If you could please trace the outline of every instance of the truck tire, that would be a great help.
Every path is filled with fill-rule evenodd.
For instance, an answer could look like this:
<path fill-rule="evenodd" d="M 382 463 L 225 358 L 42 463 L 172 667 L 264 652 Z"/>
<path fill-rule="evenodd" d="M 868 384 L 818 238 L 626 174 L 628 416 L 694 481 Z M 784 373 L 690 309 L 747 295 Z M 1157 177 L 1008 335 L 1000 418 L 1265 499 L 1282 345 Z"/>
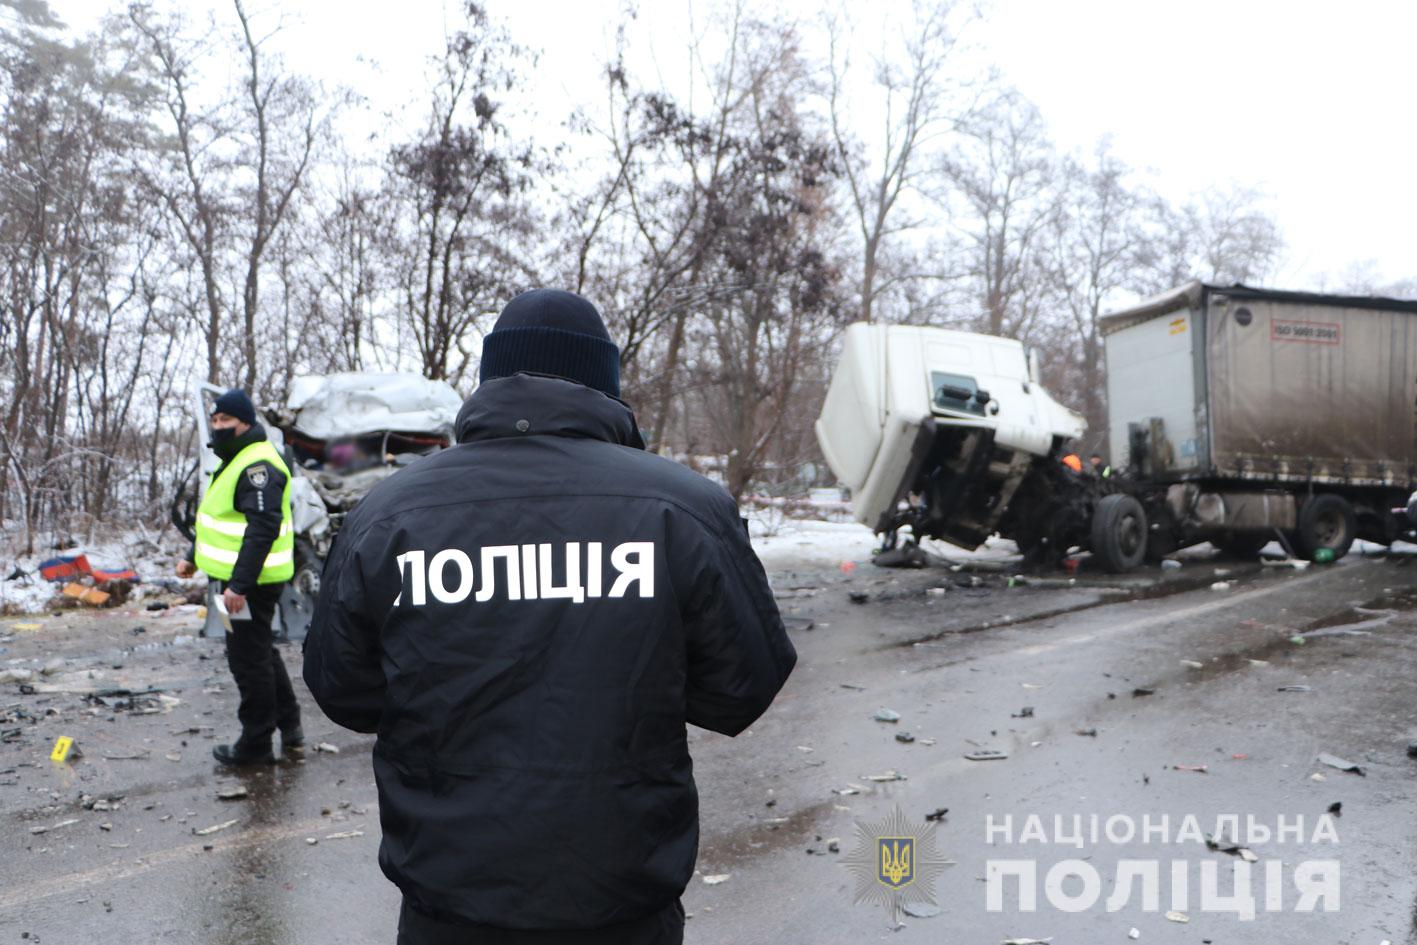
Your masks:
<path fill-rule="evenodd" d="M 1319 549 L 1326 548 L 1333 552 L 1334 561 L 1341 558 L 1348 552 L 1356 536 L 1357 524 L 1355 512 L 1349 502 L 1341 496 L 1329 493 L 1315 495 L 1304 504 L 1299 511 L 1296 538 L 1297 549 L 1304 558 L 1311 560 Z"/>
<path fill-rule="evenodd" d="M 1131 495 L 1118 493 L 1103 497 L 1096 505 L 1093 515 L 1091 529 L 1091 551 L 1106 570 L 1113 573 L 1121 573 L 1135 569 L 1143 562 L 1148 547 L 1148 530 L 1145 512 L 1139 501 Z"/>
<path fill-rule="evenodd" d="M 1273 538 L 1267 533 L 1256 534 L 1252 533 L 1232 533 L 1211 540 L 1212 544 L 1226 557 L 1241 560 L 1251 560 L 1257 557 L 1259 553 Z"/>

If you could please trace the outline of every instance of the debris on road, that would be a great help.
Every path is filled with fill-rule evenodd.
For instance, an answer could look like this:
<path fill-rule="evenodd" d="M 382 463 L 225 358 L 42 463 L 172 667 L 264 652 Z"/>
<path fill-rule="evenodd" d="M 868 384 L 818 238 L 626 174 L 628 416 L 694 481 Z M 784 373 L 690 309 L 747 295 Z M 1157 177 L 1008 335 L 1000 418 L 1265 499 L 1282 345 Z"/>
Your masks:
<path fill-rule="evenodd" d="M 1046 938 L 1010 938 L 1002 941 L 1002 945 L 1049 945 L 1052 941 L 1052 937 Z"/>
<path fill-rule="evenodd" d="M 1208 773 L 1208 766 L 1203 763 L 1198 765 L 1173 765 L 1172 768 L 1178 771 L 1186 771 L 1198 773 Z"/>
<path fill-rule="evenodd" d="M 706 885 L 718 885 L 730 879 L 732 874 L 714 874 L 703 876 L 703 883 Z"/>
<path fill-rule="evenodd" d="M 849 594 L 849 600 L 855 604 L 865 604 L 869 599 L 869 594 L 861 591 L 851 591 Z"/>
<path fill-rule="evenodd" d="M 965 754 L 964 759 L 972 761 L 987 761 L 1007 759 L 1008 753 L 1001 750 L 987 749 L 979 749 Z"/>
<path fill-rule="evenodd" d="M 1132 695 L 1135 698 L 1149 696 L 1155 694 L 1156 690 L 1153 688 L 1141 687 L 1133 688 Z"/>
<path fill-rule="evenodd" d="M 1252 863 L 1258 861 L 1259 857 L 1248 848 L 1243 846 L 1236 842 L 1219 835 L 1215 836 L 1207 835 L 1205 839 L 1206 846 L 1213 851 L 1221 852 L 1237 856 L 1246 862 Z"/>
<path fill-rule="evenodd" d="M 1170 921 L 1178 923 L 1187 923 L 1190 921 L 1189 916 L 1185 913 L 1177 911 L 1169 911 L 1165 914 L 1165 918 Z"/>
<path fill-rule="evenodd" d="M 1030 706 L 1023 706 L 1017 714 L 1011 714 L 1010 718 L 1017 718 L 1021 719 L 1034 717 L 1034 707 Z"/>
<path fill-rule="evenodd" d="M 1341 816 L 1342 810 L 1342 802 L 1334 802 L 1327 808 L 1327 813 L 1336 817 Z"/>
<path fill-rule="evenodd" d="M 948 808 L 940 807 L 925 815 L 926 822 L 937 822 L 943 819 L 948 812 Z"/>
<path fill-rule="evenodd" d="M 1328 753 L 1320 753 L 1317 759 L 1320 763 L 1337 769 L 1357 774 L 1361 776 L 1365 776 L 1365 772 L 1363 768 L 1356 764 Z"/>
<path fill-rule="evenodd" d="M 901 909 L 905 914 L 916 918 L 931 918 L 940 915 L 942 910 L 938 906 L 927 903 L 910 902 L 905 904 Z"/>
<path fill-rule="evenodd" d="M 903 732 L 897 732 L 894 737 L 897 742 L 904 744 L 909 744 L 915 741 L 914 735 L 909 732 L 901 731 Z"/>
<path fill-rule="evenodd" d="M 239 819 L 233 819 L 208 827 L 199 829 L 193 828 L 193 834 L 197 836 L 208 836 L 229 828 L 237 824 Z"/>
<path fill-rule="evenodd" d="M 1277 691 L 1282 692 L 1294 692 L 1307 693 L 1313 691 L 1312 687 L 1307 685 L 1288 685 L 1278 687 Z"/>
<path fill-rule="evenodd" d="M 902 718 L 899 712 L 886 708 L 881 708 L 876 711 L 873 717 L 875 721 L 887 723 L 896 723 Z"/>
<path fill-rule="evenodd" d="M 1081 736 L 1097 738 L 1098 734 L 1098 730 L 1095 728 L 1081 729 L 1076 730 L 1075 734 Z"/>
<path fill-rule="evenodd" d="M 64 596 L 77 600 L 82 603 L 92 606 L 101 607 L 109 601 L 111 595 L 94 587 L 88 587 L 76 582 L 70 582 L 63 587 L 62 592 Z"/>
<path fill-rule="evenodd" d="M 1204 663 L 1190 659 L 1181 659 L 1180 661 L 1182 665 L 1192 669 L 1204 669 Z"/>
<path fill-rule="evenodd" d="M 349 831 L 339 832 L 326 835 L 325 840 L 331 840 L 355 838 L 366 835 L 363 830 L 351 830 Z"/>
<path fill-rule="evenodd" d="M 249 791 L 243 784 L 219 790 L 217 794 L 218 799 L 227 801 L 244 799 L 249 796 Z"/>
<path fill-rule="evenodd" d="M 815 621 L 810 618 L 788 616 L 784 616 L 782 619 L 785 629 L 792 631 L 810 631 L 814 629 L 815 625 Z"/>
<path fill-rule="evenodd" d="M 1212 591 L 1222 592 L 1230 590 L 1233 586 L 1235 582 L 1233 581 L 1216 581 L 1209 586 Z"/>
<path fill-rule="evenodd" d="M 891 769 L 881 774 L 868 775 L 862 776 L 864 780 L 879 783 L 888 782 L 903 781 L 907 778 L 894 769 Z"/>
<path fill-rule="evenodd" d="M 44 825 L 35 827 L 30 829 L 31 835 L 39 835 L 68 826 L 79 823 L 79 818 L 71 818 L 56 823 L 52 825 Z"/>
<path fill-rule="evenodd" d="M 330 743 L 324 742 L 316 744 L 315 748 L 316 752 L 321 752 L 325 753 L 338 754 L 340 750 L 338 747 Z"/>

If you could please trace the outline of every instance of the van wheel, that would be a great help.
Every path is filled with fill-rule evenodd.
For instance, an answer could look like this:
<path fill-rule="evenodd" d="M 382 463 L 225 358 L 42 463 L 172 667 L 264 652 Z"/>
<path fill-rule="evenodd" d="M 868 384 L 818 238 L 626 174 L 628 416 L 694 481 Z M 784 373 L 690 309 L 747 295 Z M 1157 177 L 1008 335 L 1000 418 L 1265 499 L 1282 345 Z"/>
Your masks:
<path fill-rule="evenodd" d="M 1263 534 L 1231 533 L 1223 537 L 1212 539 L 1212 544 L 1226 557 L 1241 560 L 1251 560 L 1257 557 L 1259 553 L 1272 539 L 1271 535 Z"/>
<path fill-rule="evenodd" d="M 1091 529 L 1091 551 L 1106 570 L 1113 573 L 1121 573 L 1132 570 L 1143 562 L 1148 547 L 1148 530 L 1145 512 L 1139 501 L 1131 495 L 1119 493 L 1102 497 L 1094 511 Z"/>
<path fill-rule="evenodd" d="M 1312 560 L 1319 549 L 1325 548 L 1331 551 L 1335 560 L 1344 556 L 1349 550 L 1356 536 L 1357 527 L 1356 516 L 1352 507 L 1346 499 L 1336 494 L 1325 493 L 1314 496 L 1303 505 L 1299 512 L 1296 536 L 1298 549 L 1302 557 Z"/>

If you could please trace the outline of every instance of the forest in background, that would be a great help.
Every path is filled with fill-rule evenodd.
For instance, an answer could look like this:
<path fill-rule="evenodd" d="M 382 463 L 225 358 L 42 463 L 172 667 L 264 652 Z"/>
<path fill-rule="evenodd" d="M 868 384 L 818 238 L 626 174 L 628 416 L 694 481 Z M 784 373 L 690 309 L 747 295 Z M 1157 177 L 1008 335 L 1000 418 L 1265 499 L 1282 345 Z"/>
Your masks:
<path fill-rule="evenodd" d="M 740 0 L 704 6 L 707 41 L 663 54 L 686 57 L 701 94 L 679 94 L 637 73 L 626 33 L 584 100 L 549 125 L 516 120 L 537 52 L 478 3 L 467 2 L 406 108 L 418 120 L 373 142 L 351 137 L 342 119 L 365 104 L 272 49 L 277 23 L 236 0 L 213 20 L 185 16 L 177 5 L 137 4 L 113 12 L 92 34 L 76 35 L 43 0 L 0 0 L 0 233 L 0 523 L 23 543 L 117 527 L 159 528 L 195 457 L 194 383 L 245 386 L 260 403 L 281 403 L 295 376 L 343 371 L 414 371 L 472 392 L 481 340 L 504 301 L 528 287 L 557 286 L 583 293 L 600 307 L 622 352 L 623 391 L 653 448 L 715 472 L 736 497 L 791 494 L 828 480 L 812 434 L 841 328 L 854 321 L 939 325 L 1016 337 L 1037 351 L 1048 388 L 1102 431 L 1106 398 L 1098 317 L 1114 304 L 1190 281 L 1266 283 L 1284 258 L 1284 237 L 1261 192 L 1230 182 L 1181 202 L 1165 199 L 1101 140 L 1089 154 L 1061 153 L 1037 108 L 991 70 L 975 68 L 969 30 L 981 12 L 960 2 L 914 3 L 880 50 L 853 49 L 849 9 L 808 19 L 767 18 Z M 1343 289 L 1414 295 L 1414 285 L 1375 285 L 1358 266 Z"/>

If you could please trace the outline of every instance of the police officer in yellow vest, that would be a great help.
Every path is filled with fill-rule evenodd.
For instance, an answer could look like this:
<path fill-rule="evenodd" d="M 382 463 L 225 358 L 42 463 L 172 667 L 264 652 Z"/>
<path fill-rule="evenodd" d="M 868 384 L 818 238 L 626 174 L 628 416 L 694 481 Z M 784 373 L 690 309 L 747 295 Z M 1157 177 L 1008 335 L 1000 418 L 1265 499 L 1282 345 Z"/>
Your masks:
<path fill-rule="evenodd" d="M 290 471 L 256 419 L 255 407 L 243 390 L 231 389 L 216 400 L 211 418 L 213 450 L 222 461 L 198 509 L 192 560 L 179 563 L 178 575 L 189 578 L 198 568 L 216 582 L 222 604 L 232 619 L 226 637 L 228 662 L 240 694 L 238 717 L 243 731 L 233 744 L 216 746 L 212 752 L 220 763 L 237 765 L 273 763 L 272 736 L 278 727 L 285 750 L 303 746 L 299 709 L 286 668 L 273 643 L 272 621 L 282 589 L 294 574 Z"/>

